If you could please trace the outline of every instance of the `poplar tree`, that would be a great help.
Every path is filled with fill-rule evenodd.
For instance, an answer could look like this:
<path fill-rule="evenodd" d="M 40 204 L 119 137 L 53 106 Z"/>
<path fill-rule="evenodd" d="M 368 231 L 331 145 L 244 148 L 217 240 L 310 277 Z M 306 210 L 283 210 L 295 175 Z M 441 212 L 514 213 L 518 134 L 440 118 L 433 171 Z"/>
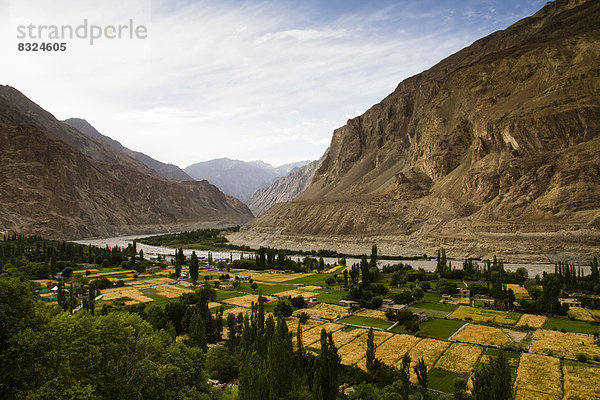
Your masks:
<path fill-rule="evenodd" d="M 192 252 L 192 254 L 190 260 L 189 268 L 190 276 L 193 285 L 196 285 L 198 279 L 199 273 L 198 274 L 199 266 L 198 258 L 195 252 Z"/>

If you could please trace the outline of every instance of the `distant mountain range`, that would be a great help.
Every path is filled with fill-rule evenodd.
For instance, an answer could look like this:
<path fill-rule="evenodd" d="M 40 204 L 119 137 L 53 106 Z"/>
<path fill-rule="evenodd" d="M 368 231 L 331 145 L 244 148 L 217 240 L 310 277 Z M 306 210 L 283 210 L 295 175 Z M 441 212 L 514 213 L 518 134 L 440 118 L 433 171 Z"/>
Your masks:
<path fill-rule="evenodd" d="M 225 193 L 233 196 L 246 203 L 257 190 L 268 187 L 278 178 L 286 175 L 295 168 L 302 167 L 311 161 L 302 161 L 283 165 L 276 167 L 262 161 L 255 161 L 249 162 L 238 160 L 234 160 L 227 158 L 221 158 L 194 164 L 187 167 L 183 171 L 196 180 L 206 179 Z"/>
<path fill-rule="evenodd" d="M 81 121 L 69 121 L 87 131 L 86 135 L 72 126 L 62 122 L 30 100 L 16 89 L 9 86 L 0 86 L 0 231 L 42 235 L 51 238 L 74 239 L 87 237 L 159 232 L 206 227 L 229 226 L 244 223 L 253 217 L 247 206 L 231 196 L 225 194 L 207 181 L 179 181 L 163 178 L 158 172 L 132 157 L 131 153 L 139 154 L 116 145 Z"/>
<path fill-rule="evenodd" d="M 257 190 L 252 196 L 247 203 L 248 206 L 256 217 L 260 216 L 264 212 L 274 205 L 278 203 L 291 201 L 295 198 L 309 186 L 316 171 L 320 165 L 321 160 L 317 160 L 305 165 L 294 169 L 285 176 L 278 179 L 269 186 L 265 188 Z"/>
<path fill-rule="evenodd" d="M 133 158 L 143 163 L 148 167 L 155 171 L 161 176 L 168 179 L 172 179 L 182 181 L 191 181 L 195 180 L 178 167 L 172 164 L 166 164 L 156 160 L 143 153 L 131 150 L 125 147 L 119 142 L 111 138 L 100 133 L 90 124 L 86 120 L 78 118 L 72 118 L 62 121 L 83 133 L 89 136 L 102 141 L 124 152 Z"/>

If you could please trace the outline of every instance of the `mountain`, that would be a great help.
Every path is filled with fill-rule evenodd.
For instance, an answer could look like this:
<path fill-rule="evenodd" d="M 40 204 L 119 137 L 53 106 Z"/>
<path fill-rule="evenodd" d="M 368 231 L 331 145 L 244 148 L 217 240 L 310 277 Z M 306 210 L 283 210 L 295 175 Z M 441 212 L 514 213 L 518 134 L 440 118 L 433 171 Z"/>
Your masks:
<path fill-rule="evenodd" d="M 37 234 L 54 238 L 73 239 L 96 236 L 110 236 L 137 233 L 161 232 L 207 226 L 228 226 L 245 222 L 252 218 L 250 210 L 235 198 L 225 195 L 208 182 L 181 182 L 164 179 L 145 165 L 109 144 L 83 134 L 70 126 L 59 121 L 11 86 L 0 86 L 0 163 L 2 170 L 0 177 L 0 230 L 28 234 Z"/>
<path fill-rule="evenodd" d="M 233 196 L 245 202 L 249 200 L 256 190 L 267 187 L 278 178 L 285 175 L 293 168 L 307 163 L 310 161 L 304 161 L 290 164 L 286 164 L 276 168 L 269 164 L 262 161 L 256 161 L 248 162 L 226 158 L 221 158 L 204 162 L 200 162 L 189 166 L 184 169 L 187 174 L 197 180 L 207 179 L 225 193 Z"/>
<path fill-rule="evenodd" d="M 63 121 L 61 121 L 89 136 L 104 142 L 127 154 L 131 157 L 141 162 L 156 172 L 161 176 L 167 179 L 172 179 L 182 181 L 192 181 L 195 180 L 178 167 L 172 164 L 166 164 L 154 159 L 143 153 L 131 150 L 125 147 L 119 142 L 111 138 L 100 133 L 90 124 L 86 120 L 77 118 L 71 118 Z"/>
<path fill-rule="evenodd" d="M 547 4 L 534 15 L 479 40 L 429 69 L 400 83 L 391 94 L 360 116 L 349 120 L 346 125 L 334 131 L 330 146 L 309 187 L 293 202 L 277 204 L 252 222 L 240 233 L 231 237 L 234 243 L 331 248 L 355 253 L 367 251 L 374 242 L 384 253 L 414 255 L 433 252 L 443 245 L 451 256 L 489 256 L 496 254 L 517 259 L 546 260 L 575 254 L 586 255 L 597 252 L 600 241 L 600 68 L 600 1 L 558 0 Z"/>
<path fill-rule="evenodd" d="M 310 185 L 314 174 L 319 166 L 321 160 L 317 160 L 300 167 L 296 167 L 285 176 L 278 179 L 267 188 L 257 190 L 252 196 L 247 203 L 248 206 L 255 216 L 259 216 L 276 203 L 287 202 L 295 198 Z"/>

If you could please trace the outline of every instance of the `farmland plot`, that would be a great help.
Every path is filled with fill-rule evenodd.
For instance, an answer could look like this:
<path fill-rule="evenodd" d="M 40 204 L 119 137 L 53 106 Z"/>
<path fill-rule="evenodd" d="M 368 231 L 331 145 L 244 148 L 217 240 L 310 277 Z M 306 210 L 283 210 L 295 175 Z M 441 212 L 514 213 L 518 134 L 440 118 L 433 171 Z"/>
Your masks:
<path fill-rule="evenodd" d="M 491 322 L 508 325 L 514 325 L 520 319 L 520 314 L 512 312 L 506 312 L 461 306 L 448 316 L 451 318 L 476 321 L 481 322 Z"/>
<path fill-rule="evenodd" d="M 558 355 L 571 358 L 576 358 L 578 354 L 584 354 L 591 358 L 595 356 L 600 357 L 600 346 L 594 343 L 594 338 L 590 336 L 572 333 L 564 333 L 556 331 L 538 330 L 535 335 L 535 340 L 532 349 L 535 352 Z"/>
<path fill-rule="evenodd" d="M 408 353 L 411 359 L 411 368 L 416 365 L 419 359 L 423 358 L 429 370 L 435 364 L 445 350 L 449 347 L 450 343 L 436 339 L 426 338 L 418 342 Z"/>
<path fill-rule="evenodd" d="M 600 399 L 600 392 L 598 385 L 600 382 L 600 367 L 590 365 L 581 363 L 568 363 L 563 366 L 564 380 L 565 399 L 573 400 L 580 399 Z"/>
<path fill-rule="evenodd" d="M 462 343 L 454 343 L 441 357 L 437 363 L 436 367 L 447 371 L 459 374 L 468 374 L 472 372 L 479 359 L 480 356 L 483 351 L 483 347 Z"/>
<path fill-rule="evenodd" d="M 542 327 L 545 323 L 547 319 L 545 316 L 530 314 L 523 314 L 516 325 L 517 326 L 529 326 L 529 327 L 538 329 Z"/>
<path fill-rule="evenodd" d="M 327 333 L 336 331 L 344 327 L 343 325 L 331 323 L 325 323 L 323 324 L 303 332 L 302 337 L 303 346 L 307 347 L 319 341 L 321 337 L 321 332 L 324 328 Z"/>
<path fill-rule="evenodd" d="M 186 293 L 193 292 L 193 290 L 188 288 L 185 288 L 177 286 L 158 286 L 154 288 L 156 291 L 158 295 L 168 298 L 177 298 L 181 296 L 182 294 Z"/>
<path fill-rule="evenodd" d="M 413 347 L 422 339 L 411 335 L 400 334 L 402 335 L 394 335 L 386 341 L 376 348 L 376 357 L 386 364 L 392 366 L 393 366 Z"/>
<path fill-rule="evenodd" d="M 362 335 L 368 332 L 368 330 L 360 328 L 352 328 L 350 329 L 345 329 L 339 330 L 333 333 L 332 337 L 335 345 L 338 349 L 353 340 L 357 337 Z"/>
<path fill-rule="evenodd" d="M 568 314 L 569 317 L 576 320 L 589 322 L 594 321 L 594 319 L 592 315 L 585 308 L 581 307 L 569 307 Z"/>
<path fill-rule="evenodd" d="M 332 304 L 320 303 L 313 307 L 306 309 L 296 310 L 295 315 L 301 312 L 305 312 L 312 318 L 319 318 L 331 320 L 335 319 L 348 313 L 348 309 L 347 308 Z"/>
<path fill-rule="evenodd" d="M 385 314 L 385 312 L 377 310 L 365 309 L 355 314 L 356 316 L 372 318 L 387 320 L 387 318 Z"/>
<path fill-rule="evenodd" d="M 469 324 L 452 336 L 452 340 L 483 344 L 501 346 L 510 342 L 510 338 L 500 329 L 483 325 Z"/>
<path fill-rule="evenodd" d="M 557 398 L 562 397 L 561 379 L 560 360 L 556 358 L 534 354 L 524 353 L 521 357 L 519 364 L 516 381 L 517 393 L 516 400 L 536 399 Z"/>
<path fill-rule="evenodd" d="M 259 296 L 257 295 L 252 294 L 248 294 L 243 296 L 235 297 L 227 299 L 226 302 L 232 304 L 242 307 L 247 307 L 249 308 L 253 302 L 257 304 Z M 266 296 L 262 296 L 267 298 L 267 302 L 274 300 L 274 298 Z"/>

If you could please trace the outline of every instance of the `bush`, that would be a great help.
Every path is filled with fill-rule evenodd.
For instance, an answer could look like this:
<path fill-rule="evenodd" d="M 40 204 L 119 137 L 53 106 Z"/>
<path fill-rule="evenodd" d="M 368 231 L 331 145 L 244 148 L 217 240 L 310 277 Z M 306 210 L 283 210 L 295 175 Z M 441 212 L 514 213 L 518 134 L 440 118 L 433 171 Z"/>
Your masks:
<path fill-rule="evenodd" d="M 582 353 L 578 353 L 576 356 L 576 359 L 581 362 L 587 362 L 588 360 L 588 356 L 586 354 Z"/>

